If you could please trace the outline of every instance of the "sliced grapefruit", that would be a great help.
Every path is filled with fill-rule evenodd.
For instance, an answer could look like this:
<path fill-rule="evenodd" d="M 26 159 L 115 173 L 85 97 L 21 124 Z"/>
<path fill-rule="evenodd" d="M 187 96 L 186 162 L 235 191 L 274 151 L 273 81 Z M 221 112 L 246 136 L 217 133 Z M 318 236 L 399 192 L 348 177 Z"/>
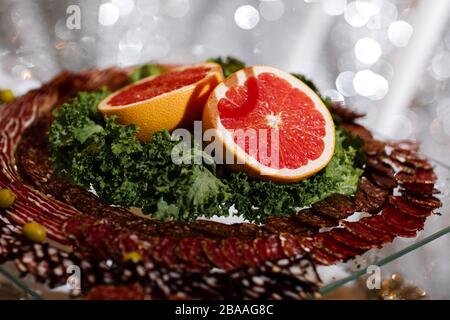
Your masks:
<path fill-rule="evenodd" d="M 171 68 L 166 73 L 148 77 L 125 87 L 111 95 L 101 102 L 98 108 L 106 116 L 116 115 L 121 124 L 134 124 L 139 127 L 138 138 L 145 141 L 149 141 L 153 133 L 162 129 L 173 130 L 180 127 L 191 127 L 194 121 L 202 118 L 203 107 L 210 93 L 223 79 L 221 67 L 214 62 Z"/>
<path fill-rule="evenodd" d="M 312 91 L 306 84 L 286 72 L 267 66 L 254 66 L 239 71 L 230 76 L 215 88 L 208 99 L 203 114 L 203 126 L 205 131 L 209 129 L 213 130 L 212 134 L 223 146 L 222 159 L 233 168 L 261 178 L 285 183 L 299 181 L 312 175 L 326 166 L 333 156 L 335 143 L 335 134 L 334 123 L 327 108 L 317 94 Z"/>

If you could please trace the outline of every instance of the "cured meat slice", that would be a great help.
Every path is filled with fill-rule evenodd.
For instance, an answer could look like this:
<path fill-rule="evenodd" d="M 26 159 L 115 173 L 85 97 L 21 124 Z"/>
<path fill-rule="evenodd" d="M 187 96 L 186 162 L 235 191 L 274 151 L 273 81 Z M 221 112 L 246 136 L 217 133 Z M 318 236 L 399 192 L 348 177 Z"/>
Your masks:
<path fill-rule="evenodd" d="M 252 241 L 244 241 L 241 247 L 242 249 L 242 254 L 244 261 L 244 263 L 248 266 L 255 267 L 259 266 L 262 262 L 262 259 L 259 258 L 256 253 L 254 249 Z"/>
<path fill-rule="evenodd" d="M 391 177 L 385 176 L 372 172 L 368 172 L 368 176 L 370 180 L 378 186 L 385 189 L 389 190 L 393 189 L 397 187 L 397 183 L 395 179 Z"/>
<path fill-rule="evenodd" d="M 408 174 L 415 174 L 415 169 L 400 162 L 387 156 L 382 156 L 384 155 L 380 156 L 379 157 L 380 161 L 385 164 L 390 166 L 396 172 L 402 172 Z"/>
<path fill-rule="evenodd" d="M 180 240 L 175 251 L 176 251 L 177 256 L 187 264 L 193 268 L 206 268 L 210 266 L 210 264 L 207 258 L 203 249 L 203 242 L 202 238 L 198 237 L 191 238 L 189 237 Z"/>
<path fill-rule="evenodd" d="M 229 238 L 223 239 L 221 243 L 222 247 L 221 246 L 223 256 L 237 268 L 240 268 L 244 266 L 244 263 L 242 253 L 242 241 L 237 238 L 231 237 Z"/>
<path fill-rule="evenodd" d="M 414 194 L 422 194 L 431 196 L 432 195 L 438 193 L 438 191 L 434 188 L 434 184 L 430 183 L 411 183 L 406 182 L 402 183 L 402 186 L 407 193 Z"/>
<path fill-rule="evenodd" d="M 303 209 L 298 212 L 295 216 L 296 219 L 303 223 L 315 228 L 319 228 L 330 227 L 338 225 L 338 220 L 317 215 L 313 209 L 309 208 L 307 209 Z"/>
<path fill-rule="evenodd" d="M 423 218 L 428 217 L 433 212 L 427 208 L 423 208 L 415 205 L 405 200 L 405 198 L 401 196 L 390 196 L 388 199 L 389 203 L 399 210 L 409 215 L 411 215 L 415 217 Z"/>
<path fill-rule="evenodd" d="M 323 216 L 336 219 L 342 219 L 346 218 L 355 212 L 356 208 L 355 204 L 350 197 L 340 194 L 334 194 L 326 198 L 313 204 L 312 207 L 315 212 Z"/>
<path fill-rule="evenodd" d="M 385 153 L 386 144 L 383 142 L 376 140 L 372 140 L 370 141 L 366 141 L 362 147 L 364 152 L 369 156 L 373 156 L 383 154 Z"/>
<path fill-rule="evenodd" d="M 360 138 L 366 143 L 372 142 L 373 138 L 371 132 L 362 126 L 357 124 L 344 124 L 343 123 L 342 128 L 351 133 L 351 134 Z"/>
<path fill-rule="evenodd" d="M 381 242 L 377 243 L 365 240 L 364 239 L 353 234 L 343 228 L 333 228 L 329 233 L 330 236 L 335 239 L 335 240 L 354 248 L 359 249 L 367 250 L 374 247 L 381 247 Z"/>
<path fill-rule="evenodd" d="M 362 253 L 362 250 L 353 248 L 348 246 L 343 243 L 335 241 L 334 238 L 329 235 L 327 231 L 323 233 L 319 233 L 314 236 L 314 244 L 328 253 L 334 255 L 341 260 L 346 260 L 354 257 Z"/>
<path fill-rule="evenodd" d="M 340 259 L 334 255 L 328 253 L 320 248 L 319 246 L 314 244 L 314 239 L 311 237 L 302 236 L 298 236 L 297 239 L 299 243 L 303 250 L 309 253 L 315 261 L 319 263 L 324 265 L 328 265 L 336 263 Z"/>
<path fill-rule="evenodd" d="M 281 244 L 284 254 L 288 257 L 290 257 L 302 254 L 304 251 L 299 244 L 299 243 L 296 237 L 288 233 L 283 233 L 279 236 L 281 243 Z"/>
<path fill-rule="evenodd" d="M 413 175 L 407 174 L 403 172 L 398 173 L 395 177 L 398 182 L 403 183 L 410 183 L 429 184 L 433 184 L 436 182 L 437 178 L 433 171 L 429 170 L 417 169 Z"/>
<path fill-rule="evenodd" d="M 399 162 L 404 163 L 414 168 L 420 168 L 426 170 L 432 170 L 433 166 L 425 159 L 419 156 L 417 153 L 409 151 L 398 149 L 394 149 L 389 156 Z"/>
<path fill-rule="evenodd" d="M 218 268 L 222 269 L 226 271 L 231 270 L 234 268 L 233 264 L 226 259 L 225 258 L 222 253 L 221 249 L 217 241 L 212 240 L 208 239 L 204 239 L 203 241 L 203 245 L 204 251 L 206 255 L 212 264 Z"/>
<path fill-rule="evenodd" d="M 265 223 L 265 227 L 272 232 L 277 234 L 281 233 L 300 234 L 305 232 L 308 228 L 298 220 L 294 217 L 269 217 Z"/>
<path fill-rule="evenodd" d="M 351 233 L 359 237 L 376 244 L 380 242 L 391 242 L 393 238 L 392 236 L 386 233 L 377 231 L 366 226 L 359 221 L 357 222 L 353 222 L 343 221 L 342 223 L 345 229 Z"/>
<path fill-rule="evenodd" d="M 368 157 L 366 160 L 366 165 L 369 170 L 369 171 L 384 175 L 384 176 L 393 177 L 395 173 L 394 169 L 390 166 L 385 163 L 384 163 L 379 159 L 375 157 Z"/>
<path fill-rule="evenodd" d="M 386 200 L 388 195 L 388 191 L 373 184 L 368 179 L 364 177 L 361 181 L 359 185 L 360 190 L 356 194 L 355 199 L 355 203 L 357 207 L 358 211 L 369 212 L 373 213 L 377 212 L 381 209 L 384 204 Z"/>
<path fill-rule="evenodd" d="M 423 229 L 425 219 L 421 218 L 414 217 L 403 212 L 388 204 L 383 210 L 382 216 L 387 223 L 399 229 L 403 229 L 409 231 L 417 231 Z"/>
<path fill-rule="evenodd" d="M 278 235 L 273 235 L 271 236 L 263 238 L 265 239 L 265 244 L 267 260 L 277 260 L 285 257 L 283 249 L 281 243 L 281 241 Z"/>
<path fill-rule="evenodd" d="M 359 221 L 363 224 L 376 232 L 383 233 L 390 236 L 390 241 L 385 242 L 391 242 L 396 236 L 405 237 L 416 237 L 416 231 L 409 231 L 392 226 L 394 225 L 387 224 L 382 215 L 375 215 L 377 216 L 365 217 Z"/>
<path fill-rule="evenodd" d="M 438 199 L 435 197 L 429 196 L 431 197 L 422 197 L 418 195 L 405 194 L 404 196 L 406 200 L 407 200 L 411 203 L 420 207 L 432 210 L 440 208 L 442 206 L 442 202 Z"/>

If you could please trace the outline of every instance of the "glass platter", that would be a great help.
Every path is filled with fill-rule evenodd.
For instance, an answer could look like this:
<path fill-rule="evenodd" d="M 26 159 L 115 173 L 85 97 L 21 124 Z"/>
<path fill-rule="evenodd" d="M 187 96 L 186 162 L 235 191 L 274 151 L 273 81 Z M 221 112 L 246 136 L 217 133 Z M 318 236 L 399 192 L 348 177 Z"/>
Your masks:
<path fill-rule="evenodd" d="M 338 290 L 354 285 L 357 280 L 361 283 L 367 275 L 367 267 L 375 265 L 380 267 L 382 278 L 388 277 L 390 272 L 395 272 L 399 271 L 409 275 L 408 281 L 418 281 L 421 286 L 426 288 L 428 297 L 439 299 L 450 299 L 450 291 L 445 283 L 450 277 L 450 251 L 445 249 L 450 247 L 450 236 L 444 237 L 450 233 L 450 167 L 432 159 L 438 179 L 436 186 L 442 193 L 438 196 L 444 204 L 438 211 L 441 215 L 432 215 L 427 219 L 424 230 L 420 231 L 415 238 L 396 238 L 393 243 L 387 244 L 381 249 L 373 249 L 350 261 L 331 266 L 318 266 L 318 271 L 323 281 L 320 292 L 325 299 L 335 295 Z M 0 266 L 0 299 L 70 299 L 66 286 L 51 289 L 34 281 L 32 277 L 21 278 L 12 262 Z"/>

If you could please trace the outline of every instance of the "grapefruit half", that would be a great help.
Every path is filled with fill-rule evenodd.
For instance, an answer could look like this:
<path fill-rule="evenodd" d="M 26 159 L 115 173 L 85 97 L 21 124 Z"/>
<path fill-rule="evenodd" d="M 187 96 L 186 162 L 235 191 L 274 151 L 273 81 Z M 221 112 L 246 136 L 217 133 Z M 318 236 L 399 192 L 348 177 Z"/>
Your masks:
<path fill-rule="evenodd" d="M 205 63 L 172 68 L 165 73 L 148 77 L 125 87 L 114 93 L 101 102 L 98 108 L 106 116 L 116 115 L 121 124 L 134 124 L 140 127 L 136 137 L 144 141 L 150 141 L 153 133 L 162 129 L 173 130 L 180 127 L 190 128 L 195 120 L 201 120 L 204 105 L 211 91 L 223 80 L 222 69 L 217 63 Z"/>
<path fill-rule="evenodd" d="M 214 89 L 207 101 L 203 114 L 203 130 L 214 130 L 210 134 L 222 144 L 223 150 L 218 151 L 224 162 L 236 170 L 247 172 L 249 175 L 284 183 L 296 182 L 312 175 L 326 166 L 333 156 L 335 143 L 335 128 L 331 115 L 319 96 L 310 89 L 306 84 L 284 71 L 269 66 L 256 66 L 246 68 L 231 75 Z"/>

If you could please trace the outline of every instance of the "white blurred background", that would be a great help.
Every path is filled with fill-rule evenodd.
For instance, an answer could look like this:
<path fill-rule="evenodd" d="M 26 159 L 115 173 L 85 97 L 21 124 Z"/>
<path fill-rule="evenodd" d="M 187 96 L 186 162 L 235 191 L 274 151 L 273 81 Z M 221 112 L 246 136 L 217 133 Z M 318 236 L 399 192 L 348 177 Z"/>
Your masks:
<path fill-rule="evenodd" d="M 0 0 L 0 89 L 11 89 L 18 95 L 47 81 L 63 69 L 74 71 L 115 65 L 129 66 L 150 62 L 164 62 L 187 63 L 202 61 L 210 57 L 232 55 L 250 64 L 266 64 L 305 74 L 316 82 L 323 93 L 368 115 L 362 122 L 384 137 L 400 139 L 416 139 L 422 142 L 423 150 L 428 156 L 450 165 L 450 0 L 108 0 Z M 435 297 L 450 298 L 449 286 L 450 270 L 449 237 L 440 240 L 440 247 L 410 257 L 418 267 L 401 271 L 427 283 L 434 283 Z M 449 174 L 441 171 L 440 187 L 446 200 L 449 193 Z M 426 278 L 416 273 L 431 266 L 439 266 L 440 274 L 432 277 L 433 271 L 426 271 Z M 450 225 L 448 212 L 437 222 L 439 226 Z M 72 28 L 79 21 L 81 26 Z"/>

